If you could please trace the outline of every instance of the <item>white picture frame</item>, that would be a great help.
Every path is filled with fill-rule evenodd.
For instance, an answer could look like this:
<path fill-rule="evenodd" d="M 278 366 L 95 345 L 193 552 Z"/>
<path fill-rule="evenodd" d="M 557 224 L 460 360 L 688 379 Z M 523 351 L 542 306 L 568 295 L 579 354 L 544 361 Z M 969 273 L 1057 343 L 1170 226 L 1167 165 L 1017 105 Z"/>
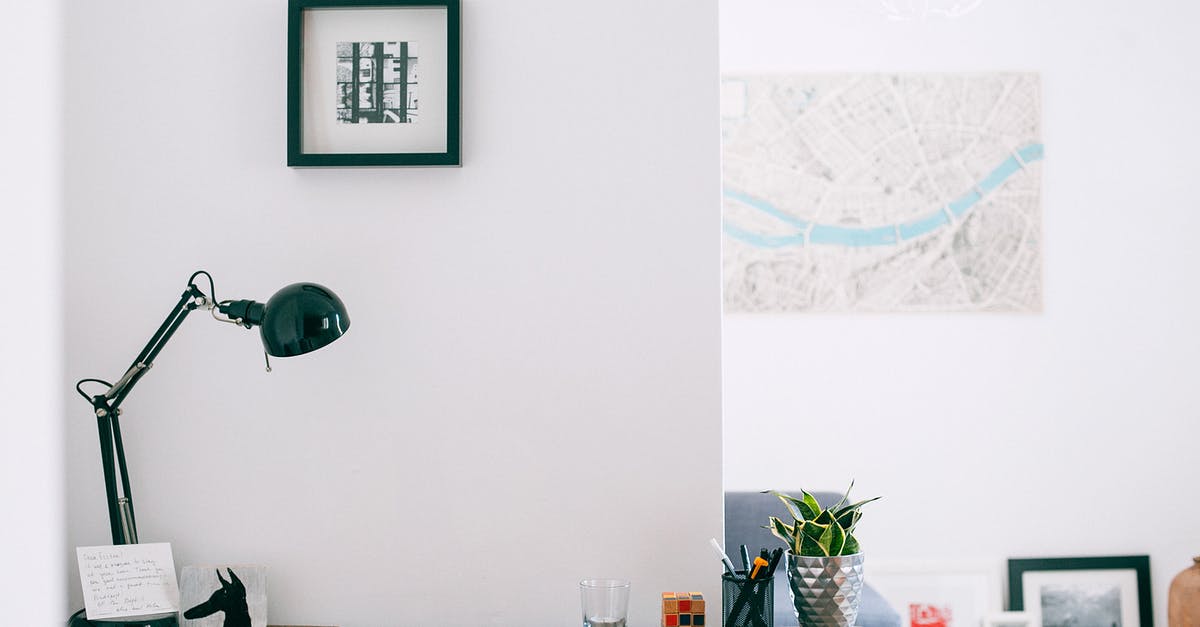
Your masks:
<path fill-rule="evenodd" d="M 980 561 L 914 561 L 887 561 L 867 564 L 865 571 L 865 582 L 876 590 L 900 616 L 902 627 L 982 627 L 986 618 L 1002 611 L 1003 592 L 1000 564 Z"/>

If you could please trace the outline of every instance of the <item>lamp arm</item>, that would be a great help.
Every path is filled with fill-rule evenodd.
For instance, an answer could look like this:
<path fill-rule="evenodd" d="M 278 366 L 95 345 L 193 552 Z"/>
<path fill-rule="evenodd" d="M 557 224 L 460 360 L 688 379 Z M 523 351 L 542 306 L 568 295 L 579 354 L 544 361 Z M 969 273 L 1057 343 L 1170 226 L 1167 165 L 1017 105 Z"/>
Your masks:
<path fill-rule="evenodd" d="M 189 284 L 174 307 L 122 377 L 104 393 L 90 397 L 80 391 L 91 403 L 97 418 L 111 534 L 114 544 L 137 544 L 137 536 L 132 497 L 119 422 L 120 406 L 136 384 L 153 365 L 154 360 L 190 312 L 202 306 L 211 306 L 212 300 L 189 279 Z M 117 488 L 118 472 L 121 490 L 119 495 Z"/>
<path fill-rule="evenodd" d="M 235 323 L 248 329 L 259 325 L 266 354 L 286 357 L 311 352 L 341 337 L 349 327 L 350 322 L 341 300 L 328 289 L 314 283 L 293 283 L 276 292 L 266 305 L 249 300 L 219 301 L 211 275 L 201 270 L 192 274 L 180 299 L 129 367 L 114 385 L 99 379 L 83 379 L 76 384 L 76 389 L 92 406 L 97 420 L 110 524 L 114 544 L 129 544 L 137 542 L 131 492 L 119 422 L 120 406 L 135 386 L 153 365 L 155 359 L 190 312 L 202 307 L 209 309 L 218 321 Z M 82 384 L 90 382 L 107 386 L 104 392 L 93 396 L 83 391 Z M 207 294 L 194 284 L 197 276 L 206 276 L 211 288 Z"/>
<path fill-rule="evenodd" d="M 153 365 L 154 360 L 190 312 L 211 302 L 195 284 L 190 283 L 179 300 L 155 333 L 135 359 L 126 372 L 103 396 L 108 400 L 111 409 L 116 409 L 140 379 Z"/>

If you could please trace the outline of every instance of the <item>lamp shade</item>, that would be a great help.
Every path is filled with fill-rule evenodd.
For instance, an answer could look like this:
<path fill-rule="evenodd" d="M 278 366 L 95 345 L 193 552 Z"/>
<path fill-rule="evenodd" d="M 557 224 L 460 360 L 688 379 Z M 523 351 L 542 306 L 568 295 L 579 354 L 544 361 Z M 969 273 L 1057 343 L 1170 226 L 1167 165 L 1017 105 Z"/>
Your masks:
<path fill-rule="evenodd" d="M 295 283 L 279 290 L 267 301 L 260 329 L 265 350 L 270 356 L 287 357 L 307 353 L 325 346 L 342 336 L 349 329 L 350 321 L 345 306 L 333 292 L 320 285 L 312 283 Z"/>

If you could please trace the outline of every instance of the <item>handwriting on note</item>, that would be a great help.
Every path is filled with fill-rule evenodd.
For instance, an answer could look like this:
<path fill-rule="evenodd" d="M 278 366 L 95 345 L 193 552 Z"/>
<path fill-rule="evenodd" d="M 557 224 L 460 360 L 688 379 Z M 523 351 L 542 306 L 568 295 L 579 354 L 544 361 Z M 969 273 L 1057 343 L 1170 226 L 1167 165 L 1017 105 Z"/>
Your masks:
<path fill-rule="evenodd" d="M 126 618 L 179 611 L 179 590 L 169 543 L 109 546 L 76 547 L 77 556 L 87 618 L 92 619 Z"/>

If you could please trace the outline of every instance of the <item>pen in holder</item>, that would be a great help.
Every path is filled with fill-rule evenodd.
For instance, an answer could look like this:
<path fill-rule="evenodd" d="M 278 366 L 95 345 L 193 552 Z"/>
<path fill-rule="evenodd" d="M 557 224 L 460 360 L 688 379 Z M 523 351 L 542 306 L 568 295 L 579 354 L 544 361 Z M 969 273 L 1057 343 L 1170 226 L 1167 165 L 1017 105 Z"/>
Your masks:
<path fill-rule="evenodd" d="M 728 572 L 722 574 L 722 594 L 723 626 L 728 627 L 773 627 L 774 606 L 773 593 L 773 576 L 763 576 L 753 579 L 748 579 L 746 571 L 739 570 L 732 574 Z"/>

